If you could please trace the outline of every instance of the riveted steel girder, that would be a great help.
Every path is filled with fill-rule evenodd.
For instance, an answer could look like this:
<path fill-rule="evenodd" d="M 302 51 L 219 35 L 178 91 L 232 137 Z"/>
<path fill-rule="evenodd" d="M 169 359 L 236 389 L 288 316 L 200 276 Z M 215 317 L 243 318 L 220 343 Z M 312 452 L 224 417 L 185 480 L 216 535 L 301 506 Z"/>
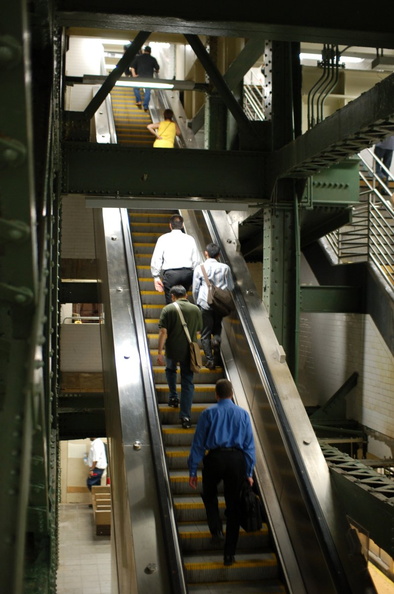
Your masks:
<path fill-rule="evenodd" d="M 248 201 L 262 199 L 264 160 L 261 153 L 248 151 L 232 152 L 233 151 L 179 150 L 159 151 L 155 149 L 140 149 L 117 145 L 106 145 L 90 143 L 64 142 L 63 147 L 63 169 L 62 192 L 66 194 L 79 193 L 107 196 L 184 197 L 223 197 Z"/>
<path fill-rule="evenodd" d="M 394 556 L 394 549 L 392 536 L 394 527 L 394 485 L 392 480 L 363 464 L 363 460 L 356 460 L 345 454 L 336 448 L 321 444 L 323 453 L 331 471 L 331 475 L 341 497 L 342 503 L 350 519 L 354 521 L 363 528 L 373 541 L 390 555 Z"/>
<path fill-rule="evenodd" d="M 159 31 L 173 33 L 190 33 L 213 36 L 231 36 L 251 38 L 256 35 L 264 36 L 268 39 L 291 41 L 304 41 L 320 43 L 328 42 L 347 45 L 394 48 L 391 19 L 380 18 L 381 13 L 374 18 L 370 11 L 354 7 L 354 2 L 342 3 L 340 19 L 336 11 L 326 9 L 322 17 L 322 12 L 314 9 L 312 3 L 303 1 L 297 2 L 297 10 L 283 10 L 283 3 L 255 3 L 252 10 L 246 12 L 243 4 L 227 3 L 224 10 L 222 4 L 202 0 L 198 4 L 188 3 L 164 3 L 155 1 L 139 5 L 130 3 L 125 0 L 112 0 L 109 6 L 105 0 L 96 0 L 93 7 L 89 0 L 59 0 L 57 19 L 59 25 L 111 29 Z M 389 10 L 390 6 L 387 0 L 385 9 Z"/>
<path fill-rule="evenodd" d="M 273 166 L 270 170 L 274 172 L 270 182 L 272 187 L 278 177 L 307 177 L 318 171 L 357 153 L 361 150 L 394 133 L 394 73 L 343 108 L 339 110 L 291 143 L 285 146 L 272 156 Z"/>

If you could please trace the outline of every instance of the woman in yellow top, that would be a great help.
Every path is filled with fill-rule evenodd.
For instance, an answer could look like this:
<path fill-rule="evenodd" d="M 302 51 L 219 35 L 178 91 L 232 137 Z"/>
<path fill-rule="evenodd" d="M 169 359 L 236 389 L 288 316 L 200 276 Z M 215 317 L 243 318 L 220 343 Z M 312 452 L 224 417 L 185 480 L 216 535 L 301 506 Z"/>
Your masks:
<path fill-rule="evenodd" d="M 164 120 L 160 122 L 156 123 L 152 123 L 147 126 L 148 129 L 156 138 L 153 145 L 154 148 L 174 148 L 175 136 L 180 136 L 181 132 L 177 124 L 173 120 L 173 111 L 170 109 L 166 109 L 164 112 Z"/>

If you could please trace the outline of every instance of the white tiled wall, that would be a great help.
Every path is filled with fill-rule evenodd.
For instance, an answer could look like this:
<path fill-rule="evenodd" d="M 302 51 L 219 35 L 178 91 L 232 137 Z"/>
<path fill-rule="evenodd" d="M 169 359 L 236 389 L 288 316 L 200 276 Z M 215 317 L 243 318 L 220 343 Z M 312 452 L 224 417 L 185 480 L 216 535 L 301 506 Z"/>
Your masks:
<path fill-rule="evenodd" d="M 299 373 L 299 390 L 305 405 L 323 405 L 341 386 L 354 371 L 359 373 L 357 386 L 346 396 L 347 407 L 347 416 L 376 431 L 390 438 L 394 438 L 394 358 L 369 315 L 355 314 L 335 314 L 316 313 L 302 315 L 301 324 Z"/>

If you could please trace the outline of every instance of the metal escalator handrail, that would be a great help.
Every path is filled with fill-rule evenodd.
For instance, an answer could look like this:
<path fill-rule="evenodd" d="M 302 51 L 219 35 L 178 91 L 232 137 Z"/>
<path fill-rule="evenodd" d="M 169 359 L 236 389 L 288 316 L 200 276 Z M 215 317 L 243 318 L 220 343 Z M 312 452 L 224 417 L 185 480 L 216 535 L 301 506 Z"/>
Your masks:
<path fill-rule="evenodd" d="M 249 342 L 262 378 L 264 378 L 264 386 L 274 409 L 277 420 L 283 439 L 287 445 L 287 453 L 296 469 L 297 477 L 313 526 L 319 538 L 327 565 L 330 569 L 332 579 L 341 594 L 347 593 L 351 594 L 352 590 L 349 584 L 339 555 L 323 511 L 309 477 L 304 461 L 292 432 L 291 426 L 285 412 L 274 381 L 264 352 L 259 341 L 242 292 L 237 283 L 234 292 L 234 300 L 237 312 Z M 226 254 L 226 248 L 219 234 L 211 212 L 203 211 L 207 222 L 212 239 L 221 247 L 221 260 L 232 266 Z"/>
<path fill-rule="evenodd" d="M 177 594 L 187 593 L 175 519 L 170 485 L 167 470 L 161 433 L 161 428 L 156 401 L 156 394 L 151 366 L 143 366 L 142 370 L 145 392 L 145 401 L 151 440 L 150 444 L 153 454 L 152 458 L 155 466 L 157 494 L 158 494 L 166 540 L 166 554 L 168 561 L 169 573 L 172 584 L 172 591 Z M 137 330 L 137 337 L 141 359 L 145 361 L 150 361 L 150 353 L 147 338 L 140 293 L 134 252 L 131 237 L 127 209 L 121 209 L 122 228 L 124 240 L 129 277 L 130 283 L 130 293 L 133 312 Z"/>

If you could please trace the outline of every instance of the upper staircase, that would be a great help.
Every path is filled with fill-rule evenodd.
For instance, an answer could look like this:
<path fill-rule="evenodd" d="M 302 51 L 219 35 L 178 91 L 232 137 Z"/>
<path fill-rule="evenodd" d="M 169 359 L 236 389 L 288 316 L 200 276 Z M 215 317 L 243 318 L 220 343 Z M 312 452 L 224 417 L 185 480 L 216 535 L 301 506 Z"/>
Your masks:
<path fill-rule="evenodd" d="M 147 126 L 152 121 L 149 113 L 140 108 L 136 105 L 134 91 L 132 87 L 113 87 L 111 94 L 111 99 L 117 137 L 118 143 L 136 147 L 144 147 L 151 148 L 154 140 L 152 134 L 148 131 Z"/>

